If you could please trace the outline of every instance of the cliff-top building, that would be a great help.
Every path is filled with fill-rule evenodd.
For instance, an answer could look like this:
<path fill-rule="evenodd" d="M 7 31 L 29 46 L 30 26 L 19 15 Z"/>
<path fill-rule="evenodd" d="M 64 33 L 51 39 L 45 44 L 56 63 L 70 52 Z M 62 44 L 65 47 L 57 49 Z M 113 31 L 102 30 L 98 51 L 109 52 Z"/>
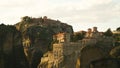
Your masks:
<path fill-rule="evenodd" d="M 49 54 L 48 52 L 46 57 L 45 55 L 41 60 L 41 62 L 38 67 L 39 68 L 80 68 L 82 65 L 82 68 L 89 68 L 85 66 L 89 65 L 88 62 L 90 62 L 94 60 L 97 60 L 104 57 L 106 53 L 107 54 L 108 53 L 111 47 L 113 47 L 113 42 L 112 38 L 108 38 L 100 37 L 100 35 L 91 36 L 93 37 L 91 38 L 84 38 L 84 39 L 77 42 L 70 42 L 70 35 L 67 33 L 59 33 L 55 35 L 54 34 L 53 39 L 58 41 L 54 43 L 53 46 L 53 52 L 52 50 Z M 87 50 L 89 51 L 88 53 L 88 55 L 90 52 L 91 56 L 89 55 L 89 57 L 84 55 L 81 56 L 81 52 L 86 53 L 88 52 L 82 52 L 84 51 L 83 49 L 87 46 L 93 46 L 90 48 L 94 48 L 89 50 L 91 51 Z M 85 59 L 89 59 L 84 61 L 86 62 L 81 61 L 83 60 L 79 58 L 81 57 L 84 58 L 84 56 L 87 58 Z M 98 30 L 97 33 L 95 32 L 96 35 L 98 33 L 99 34 Z M 103 54 L 99 53 L 101 54 L 98 53 L 101 52 L 105 54 Z M 102 40 L 97 40 L 100 38 Z M 93 56 L 92 53 L 92 52 L 94 52 Z M 92 58 L 88 58 L 90 57 L 94 57 Z M 86 48 L 89 49 L 89 48 L 90 47 Z M 103 50 L 100 49 L 104 48 L 103 49 Z M 95 53 L 98 52 L 97 54 Z M 92 33 L 94 33 L 93 31 Z M 96 37 L 97 36 L 99 37 Z M 109 50 L 106 50 L 107 49 Z"/>

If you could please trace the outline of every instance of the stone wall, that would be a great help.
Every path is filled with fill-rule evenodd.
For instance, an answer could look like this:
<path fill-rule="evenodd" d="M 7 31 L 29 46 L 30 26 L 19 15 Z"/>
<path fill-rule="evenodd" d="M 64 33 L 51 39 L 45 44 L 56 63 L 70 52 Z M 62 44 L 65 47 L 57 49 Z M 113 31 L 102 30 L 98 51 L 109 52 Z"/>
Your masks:
<path fill-rule="evenodd" d="M 53 50 L 51 54 L 52 56 L 53 54 L 53 60 L 52 58 L 48 58 L 51 56 L 47 56 L 48 61 L 47 61 L 46 65 L 48 66 L 46 67 L 40 67 L 43 68 L 88 68 L 90 67 L 90 63 L 93 61 L 98 60 L 104 58 L 108 58 L 109 56 L 108 51 L 110 50 L 111 46 L 111 45 L 108 45 L 110 44 L 112 44 L 112 42 L 108 37 L 107 39 L 105 38 L 101 39 L 103 38 L 98 39 L 92 38 L 90 39 L 86 39 L 80 40 L 77 42 L 63 41 L 65 42 L 58 42 L 54 44 L 53 45 Z M 67 36 L 62 35 L 66 38 L 61 38 L 64 39 L 70 39 L 65 37 Z M 109 44 L 106 46 L 107 43 L 109 43 Z M 40 68 L 39 66 L 38 68 Z M 102 41 L 103 40 L 105 41 Z"/>

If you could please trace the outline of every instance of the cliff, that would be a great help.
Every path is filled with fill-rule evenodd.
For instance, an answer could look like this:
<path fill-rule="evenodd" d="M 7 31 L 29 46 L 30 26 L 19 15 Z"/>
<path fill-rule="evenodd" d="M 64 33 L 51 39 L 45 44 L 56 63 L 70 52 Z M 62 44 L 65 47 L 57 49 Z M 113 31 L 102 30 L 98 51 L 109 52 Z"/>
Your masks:
<path fill-rule="evenodd" d="M 28 63 L 26 58 L 24 52 L 22 44 L 22 37 L 20 32 L 13 26 L 7 26 L 2 24 L 1 26 L 0 24 L 0 68 L 28 68 Z"/>
<path fill-rule="evenodd" d="M 15 25 L 17 29 L 21 32 L 22 32 L 23 36 L 23 39 L 29 38 L 31 42 L 32 46 L 37 47 L 35 46 L 39 47 L 38 46 L 45 48 L 43 52 L 44 52 L 48 51 L 45 49 L 48 48 L 49 45 L 51 44 L 53 35 L 58 33 L 61 32 L 65 32 L 70 33 L 71 37 L 73 35 L 73 31 L 72 26 L 65 23 L 63 23 L 57 20 L 58 21 L 50 19 L 49 20 L 46 16 L 43 18 L 34 18 L 26 16 L 24 17 L 23 17 L 21 21 Z"/>
<path fill-rule="evenodd" d="M 24 17 L 23 17 L 19 23 L 15 24 L 16 28 L 22 33 L 23 37 L 23 41 L 25 52 L 30 63 L 32 64 L 29 65 L 32 65 L 32 68 L 36 68 L 37 66 L 38 63 L 39 65 L 39 60 L 40 60 L 43 54 L 50 50 L 52 50 L 53 36 L 54 35 L 61 32 L 69 33 L 71 36 L 72 38 L 73 32 L 72 26 L 65 23 L 63 23 L 57 20 L 48 19 L 46 16 L 43 18 L 34 18 L 26 16 Z M 34 62 L 35 62 L 37 63 L 32 63 Z M 38 56 L 35 56 L 36 55 Z"/>

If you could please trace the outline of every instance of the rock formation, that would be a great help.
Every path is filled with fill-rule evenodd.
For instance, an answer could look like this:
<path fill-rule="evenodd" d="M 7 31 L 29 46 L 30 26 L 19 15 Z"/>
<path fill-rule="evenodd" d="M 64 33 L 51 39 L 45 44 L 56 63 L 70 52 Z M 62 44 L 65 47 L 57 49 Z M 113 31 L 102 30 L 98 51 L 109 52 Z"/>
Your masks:
<path fill-rule="evenodd" d="M 46 16 L 43 18 L 34 18 L 26 16 L 24 17 L 23 17 L 21 21 L 15 25 L 18 30 L 22 33 L 23 37 L 24 50 L 30 63 L 30 67 L 32 65 L 34 65 L 36 66 L 33 67 L 37 68 L 35 67 L 37 66 L 34 64 L 38 64 L 39 63 L 33 63 L 35 62 L 39 62 L 43 54 L 50 50 L 52 50 L 51 47 L 52 49 L 52 45 L 51 45 L 53 42 L 52 43 L 53 39 L 53 35 L 61 32 L 65 32 L 70 34 L 71 37 L 73 35 L 73 31 L 72 26 L 61 22 L 57 20 L 58 21 L 50 19 L 49 20 Z M 39 55 L 40 56 L 35 56 L 35 55 Z M 35 61 L 32 61 L 33 60 Z"/>
<path fill-rule="evenodd" d="M 20 32 L 13 26 L 8 26 L 10 25 L 7 26 L 2 24 L 1 26 L 0 24 L 0 68 L 29 68 L 28 65 L 28 63 L 24 53 L 22 42 L 22 37 Z"/>

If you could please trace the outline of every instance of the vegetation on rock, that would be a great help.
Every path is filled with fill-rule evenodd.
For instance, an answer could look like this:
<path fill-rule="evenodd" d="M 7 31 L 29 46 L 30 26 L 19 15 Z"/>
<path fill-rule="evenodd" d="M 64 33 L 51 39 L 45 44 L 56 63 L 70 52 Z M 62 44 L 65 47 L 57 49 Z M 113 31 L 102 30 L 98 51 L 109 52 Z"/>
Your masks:
<path fill-rule="evenodd" d="M 85 33 L 87 32 L 84 31 L 80 31 L 82 32 L 75 32 L 73 36 L 72 41 L 76 42 L 75 41 L 81 40 L 85 37 Z"/>

